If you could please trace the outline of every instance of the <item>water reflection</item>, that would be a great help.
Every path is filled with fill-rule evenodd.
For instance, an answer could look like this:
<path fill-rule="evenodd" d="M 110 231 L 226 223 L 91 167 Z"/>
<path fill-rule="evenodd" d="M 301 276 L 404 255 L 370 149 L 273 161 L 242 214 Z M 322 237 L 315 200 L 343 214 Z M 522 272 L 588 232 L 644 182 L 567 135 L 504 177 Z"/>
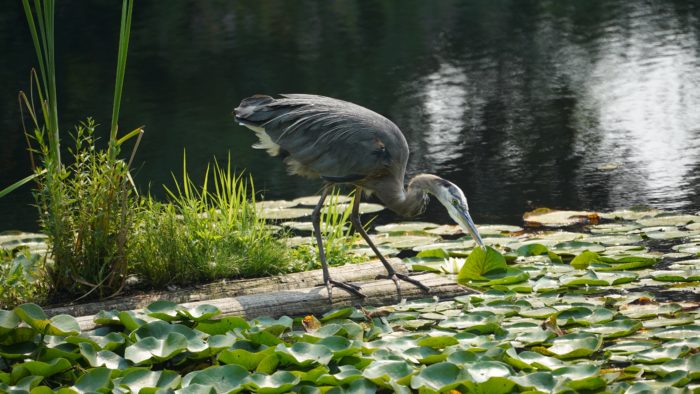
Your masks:
<path fill-rule="evenodd" d="M 476 221 L 519 223 L 523 211 L 537 206 L 601 210 L 641 203 L 688 210 L 700 210 L 700 5 L 682 0 L 652 0 L 643 2 L 558 0 L 438 1 L 364 2 L 359 0 L 282 2 L 267 0 L 241 0 L 234 2 L 144 2 L 136 5 L 121 123 L 126 130 L 146 123 L 147 131 L 138 154 L 137 184 L 158 193 L 180 167 L 185 146 L 192 175 L 201 174 L 212 155 L 224 160 L 229 151 L 237 168 L 248 168 L 268 198 L 289 198 L 317 192 L 321 183 L 287 176 L 283 164 L 251 148 L 255 136 L 233 123 L 229 112 L 241 99 L 255 93 L 304 92 L 322 94 L 357 102 L 392 118 L 405 133 L 411 149 L 408 173 L 436 172 L 459 184 L 467 193 Z M 112 73 L 116 35 L 119 2 L 99 1 L 88 4 L 67 0 L 58 5 L 59 112 L 65 131 L 88 114 L 107 124 L 111 106 Z M 11 81 L 0 101 L 0 186 L 9 184 L 28 174 L 28 162 L 17 116 L 16 91 L 23 88 L 34 56 L 20 4 L 0 8 L 0 81 Z M 0 228 L 35 228 L 35 214 L 28 189 L 0 203 Z M 426 220 L 448 221 L 443 209 L 432 204 Z"/>
<path fill-rule="evenodd" d="M 464 71 L 448 63 L 442 63 L 437 71 L 428 75 L 419 82 L 422 91 L 420 96 L 426 123 L 422 133 L 422 141 L 425 145 L 424 150 L 430 171 L 439 172 L 444 168 L 446 163 L 462 155 L 464 146 L 463 139 L 465 124 L 464 118 L 468 110 L 469 104 L 467 97 L 467 78 Z"/>
<path fill-rule="evenodd" d="M 693 172 L 700 156 L 700 69 L 698 65 L 698 47 L 697 32 L 684 29 L 668 11 L 662 12 L 645 3 L 635 3 L 630 13 L 631 24 L 626 27 L 611 30 L 601 46 L 585 91 L 581 111 L 592 111 L 597 117 L 598 127 L 588 130 L 582 129 L 581 138 L 587 138 L 593 133 L 600 135 L 596 146 L 592 146 L 585 160 L 588 169 L 598 167 L 607 162 L 621 162 L 624 167 L 612 172 L 610 201 L 613 206 L 623 206 L 635 203 L 652 203 L 663 208 L 681 208 L 689 205 L 694 190 L 688 186 L 697 183 L 697 175 Z"/>

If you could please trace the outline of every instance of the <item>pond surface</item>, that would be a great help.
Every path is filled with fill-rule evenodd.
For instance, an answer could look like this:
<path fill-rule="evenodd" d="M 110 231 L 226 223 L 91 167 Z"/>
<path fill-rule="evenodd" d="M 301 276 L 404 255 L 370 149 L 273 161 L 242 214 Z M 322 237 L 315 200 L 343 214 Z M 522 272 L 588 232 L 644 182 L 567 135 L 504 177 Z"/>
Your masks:
<path fill-rule="evenodd" d="M 411 1 L 368 3 L 359 1 L 281 2 L 252 0 L 231 2 L 140 2 L 135 6 L 121 123 L 123 132 L 144 124 L 147 131 L 137 155 L 136 182 L 143 188 L 162 195 L 161 184 L 171 183 L 171 171 L 179 174 L 185 147 L 190 171 L 196 178 L 214 155 L 223 160 L 230 151 L 234 164 L 253 173 L 257 189 L 270 199 L 299 197 L 317 192 L 321 183 L 287 175 L 282 163 L 251 147 L 254 134 L 234 123 L 230 112 L 242 98 L 257 93 L 303 92 L 321 94 L 359 103 L 391 118 L 404 132 L 412 150 L 408 173 L 433 172 L 453 181 L 465 190 L 477 223 L 520 223 L 522 212 L 537 207 L 604 210 L 643 204 L 664 209 L 700 210 L 700 5 L 687 1 Z M 56 21 L 60 123 L 66 132 L 78 121 L 92 115 L 104 125 L 109 124 L 120 5 L 113 1 L 90 2 L 60 1 Z M 28 87 L 28 73 L 35 56 L 19 2 L 0 9 L 0 187 L 30 174 L 17 107 L 17 91 Z M 28 188 L 3 199 L 0 204 L 0 229 L 36 229 L 36 216 Z M 425 216 L 430 220 L 449 221 L 442 208 L 434 202 Z"/>

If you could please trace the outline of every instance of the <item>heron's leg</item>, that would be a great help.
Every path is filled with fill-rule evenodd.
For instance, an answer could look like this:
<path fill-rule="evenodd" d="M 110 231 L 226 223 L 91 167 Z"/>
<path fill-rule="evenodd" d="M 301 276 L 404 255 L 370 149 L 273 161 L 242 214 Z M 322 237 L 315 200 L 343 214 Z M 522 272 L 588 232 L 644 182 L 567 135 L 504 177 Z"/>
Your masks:
<path fill-rule="evenodd" d="M 330 187 L 324 187 L 319 201 L 312 214 L 312 222 L 319 253 L 319 258 L 321 262 L 324 282 L 327 288 L 329 300 L 332 302 L 332 287 L 334 286 L 342 288 L 361 297 L 365 297 L 359 290 L 359 286 L 349 283 L 336 281 L 330 278 L 329 271 L 324 250 L 320 224 L 321 211 L 323 207 L 323 204 L 330 190 Z"/>
<path fill-rule="evenodd" d="M 356 187 L 352 212 L 350 216 L 350 219 L 355 231 L 359 233 L 380 260 L 386 269 L 388 278 L 394 281 L 396 285 L 399 298 L 401 298 L 401 288 L 399 283 L 399 279 L 416 285 L 424 291 L 429 292 L 430 289 L 419 281 L 408 276 L 397 272 L 393 267 L 380 252 L 364 229 L 362 225 L 359 210 L 361 193 L 362 191 L 360 187 Z"/>

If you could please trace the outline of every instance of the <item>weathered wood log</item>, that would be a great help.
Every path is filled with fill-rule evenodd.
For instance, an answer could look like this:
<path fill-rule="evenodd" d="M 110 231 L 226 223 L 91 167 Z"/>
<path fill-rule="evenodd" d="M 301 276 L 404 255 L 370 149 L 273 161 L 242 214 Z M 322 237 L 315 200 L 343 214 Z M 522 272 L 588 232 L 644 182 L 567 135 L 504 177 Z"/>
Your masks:
<path fill-rule="evenodd" d="M 277 317 L 283 315 L 295 316 L 308 315 L 318 315 L 324 313 L 332 308 L 357 305 L 370 305 L 374 306 L 391 305 L 400 302 L 397 296 L 396 286 L 393 281 L 384 279 L 358 283 L 366 297 L 360 298 L 340 289 L 333 289 L 333 303 L 329 303 L 326 286 L 300 288 L 293 290 L 286 290 L 221 298 L 212 300 L 191 302 L 181 304 L 185 307 L 190 308 L 202 304 L 210 304 L 219 308 L 222 312 L 221 317 L 234 315 L 250 319 L 261 316 L 268 316 Z M 456 296 L 471 293 L 475 291 L 457 284 L 454 280 L 441 275 L 427 273 L 414 277 L 431 288 L 430 293 L 425 293 L 417 287 L 402 281 L 402 296 L 406 299 L 413 299 L 431 297 L 438 297 L 442 299 L 449 299 Z M 77 318 L 82 330 L 88 330 L 95 327 L 94 316 L 83 316 Z"/>
<path fill-rule="evenodd" d="M 156 300 L 165 300 L 180 303 L 203 301 L 225 297 L 233 297 L 243 295 L 264 293 L 313 287 L 323 285 L 322 269 L 262 278 L 220 281 L 187 289 L 180 289 L 172 291 L 158 291 L 126 297 L 121 297 L 104 301 L 47 308 L 46 313 L 50 316 L 61 314 L 69 314 L 73 316 L 93 315 L 102 310 L 130 310 L 143 308 Z M 358 264 L 351 264 L 330 268 L 331 277 L 336 280 L 350 282 L 369 280 L 386 275 L 386 271 L 380 261 L 376 260 L 370 262 Z M 389 259 L 397 272 L 407 274 L 408 270 L 403 262 L 399 259 Z"/>

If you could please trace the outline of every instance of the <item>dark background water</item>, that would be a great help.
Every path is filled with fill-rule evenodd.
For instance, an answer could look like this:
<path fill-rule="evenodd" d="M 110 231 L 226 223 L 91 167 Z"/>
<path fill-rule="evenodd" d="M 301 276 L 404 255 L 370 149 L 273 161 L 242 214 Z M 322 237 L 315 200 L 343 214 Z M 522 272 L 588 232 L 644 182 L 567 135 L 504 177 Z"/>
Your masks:
<path fill-rule="evenodd" d="M 136 2 L 120 124 L 123 132 L 145 124 L 147 130 L 137 155 L 136 182 L 143 188 L 161 194 L 161 185 L 171 183 L 171 172 L 180 172 L 184 148 L 191 173 L 199 176 L 212 156 L 224 159 L 229 152 L 237 168 L 248 168 L 267 199 L 288 198 L 317 193 L 320 183 L 286 175 L 282 163 L 253 148 L 254 134 L 234 123 L 230 112 L 242 98 L 257 93 L 303 92 L 321 94 L 359 103 L 389 117 L 403 130 L 411 148 L 409 175 L 431 171 L 455 182 L 465 190 L 477 223 L 519 223 L 523 211 L 536 207 L 606 210 L 643 204 L 663 208 L 695 211 L 700 208 L 700 4 L 692 1 L 560 1 L 258 1 L 141 1 Z M 97 118 L 106 137 L 110 117 L 120 9 L 119 1 L 58 1 L 56 35 L 60 125 L 64 132 L 89 115 Z M 31 173 L 18 113 L 17 91 L 28 88 L 29 69 L 37 63 L 20 2 L 3 2 L 0 20 L 0 188 Z M 36 215 L 28 187 L 0 200 L 0 229 L 36 229 Z M 424 219 L 448 220 L 437 203 L 433 203 Z"/>

